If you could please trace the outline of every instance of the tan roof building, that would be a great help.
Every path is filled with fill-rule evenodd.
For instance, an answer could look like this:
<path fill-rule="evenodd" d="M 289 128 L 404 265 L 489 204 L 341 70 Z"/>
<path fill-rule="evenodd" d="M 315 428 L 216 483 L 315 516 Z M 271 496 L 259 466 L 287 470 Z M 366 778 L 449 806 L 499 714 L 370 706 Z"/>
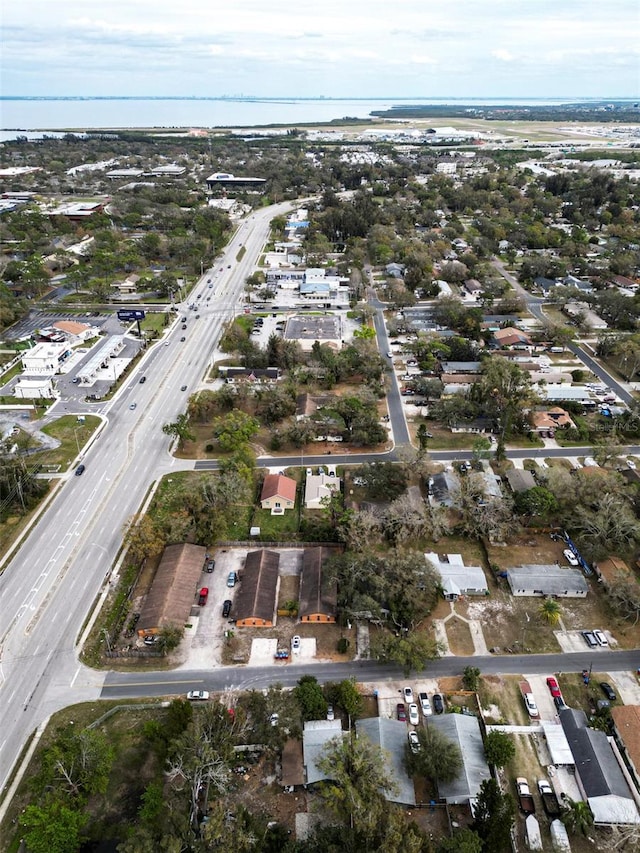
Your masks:
<path fill-rule="evenodd" d="M 546 410 L 536 411 L 531 412 L 531 421 L 534 429 L 538 431 L 544 431 L 567 428 L 574 428 L 574 424 L 568 413 L 562 407 L 553 407 Z"/>
<path fill-rule="evenodd" d="M 138 634 L 143 635 L 154 634 L 170 624 L 181 628 L 189 619 L 203 568 L 207 548 L 190 544 L 168 545 L 164 551 L 150 590 L 144 601 L 138 625 Z"/>
<path fill-rule="evenodd" d="M 626 757 L 635 779 L 636 786 L 640 789 L 640 705 L 627 705 L 623 706 L 612 706 L 611 715 L 614 725 L 614 733 L 621 748 Z"/>
<path fill-rule="evenodd" d="M 240 589 L 237 595 L 235 604 L 236 624 L 240 627 L 270 627 L 274 626 L 279 574 L 279 554 L 274 551 L 262 549 L 247 553 Z"/>
<path fill-rule="evenodd" d="M 88 332 L 93 332 L 92 327 L 87 324 L 74 321 L 58 321 L 53 324 L 53 328 L 61 331 L 71 336 L 80 337 L 85 337 Z"/>
<path fill-rule="evenodd" d="M 260 499 L 262 508 L 271 510 L 273 514 L 281 514 L 287 509 L 293 509 L 295 506 L 296 492 L 297 486 L 296 481 L 291 478 L 278 474 L 267 474 L 264 480 Z"/>
<path fill-rule="evenodd" d="M 305 549 L 303 556 L 299 597 L 299 617 L 302 622 L 313 622 L 332 623 L 336 622 L 337 604 L 337 580 L 328 578 L 323 571 L 323 565 L 330 553 L 328 549 L 321 547 Z"/>
<path fill-rule="evenodd" d="M 609 585 L 621 576 L 633 578 L 631 570 L 624 560 L 617 557 L 610 557 L 595 563 L 596 573 L 602 580 L 605 585 Z"/>
<path fill-rule="evenodd" d="M 509 327 L 496 330 L 493 334 L 495 341 L 501 346 L 532 346 L 532 341 L 528 334 L 520 330 L 513 327 Z"/>

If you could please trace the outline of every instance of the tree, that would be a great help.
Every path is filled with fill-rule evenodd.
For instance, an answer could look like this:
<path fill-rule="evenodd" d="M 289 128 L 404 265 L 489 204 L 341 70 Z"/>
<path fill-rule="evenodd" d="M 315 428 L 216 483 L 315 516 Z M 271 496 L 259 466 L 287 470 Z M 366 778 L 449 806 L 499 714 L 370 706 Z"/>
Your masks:
<path fill-rule="evenodd" d="M 380 499 L 393 500 L 405 491 L 408 481 L 408 473 L 403 466 L 390 462 L 374 462 L 361 465 L 357 473 L 358 479 L 363 482 L 368 497 L 372 499 Z"/>
<path fill-rule="evenodd" d="M 53 796 L 48 796 L 42 805 L 28 805 L 20 818 L 20 824 L 24 831 L 24 840 L 30 853 L 75 853 L 80 849 L 82 841 L 82 831 L 88 820 L 88 815 L 71 807 Z"/>
<path fill-rule="evenodd" d="M 133 561 L 139 563 L 146 558 L 156 556 L 163 552 L 166 542 L 163 533 L 158 524 L 148 515 L 135 514 L 125 524 L 123 532 L 123 543 L 128 550 L 128 554 Z"/>
<path fill-rule="evenodd" d="M 437 659 L 440 655 L 440 646 L 436 641 L 423 634 L 415 632 L 404 632 L 400 635 L 384 634 L 372 645 L 371 652 L 372 656 L 381 662 L 394 663 L 402 668 L 405 676 L 409 676 L 412 671 L 422 671 L 425 667 L 427 661 Z"/>
<path fill-rule="evenodd" d="M 516 493 L 514 500 L 515 510 L 522 515 L 546 517 L 556 512 L 558 508 L 558 501 L 555 495 L 547 488 L 541 485 L 537 485 L 527 490 Z"/>
<path fill-rule="evenodd" d="M 468 828 L 463 828 L 456 831 L 453 837 L 440 840 L 437 849 L 437 853 L 482 853 L 483 847 L 481 838 L 477 833 Z"/>
<path fill-rule="evenodd" d="M 476 692 L 478 689 L 481 672 L 479 668 L 471 666 L 468 666 L 464 668 L 462 679 L 464 688 L 469 691 Z"/>
<path fill-rule="evenodd" d="M 495 779 L 491 778 L 481 782 L 475 808 L 475 818 L 472 828 L 479 835 L 483 842 L 483 853 L 506 853 L 510 848 L 510 832 L 515 818 L 515 804 L 511 795 L 502 793 Z"/>
<path fill-rule="evenodd" d="M 195 434 L 190 430 L 188 414 L 180 413 L 174 422 L 166 423 L 162 426 L 162 432 L 167 435 L 178 438 L 178 446 L 182 447 L 185 441 L 195 441 Z"/>
<path fill-rule="evenodd" d="M 415 753 L 407 743 L 405 757 L 409 774 L 413 776 L 424 776 L 434 782 L 448 783 L 456 779 L 462 767 L 462 756 L 458 745 L 444 734 L 434 725 L 416 728 L 419 744 L 419 748 Z"/>
<path fill-rule="evenodd" d="M 336 705 L 344 709 L 348 715 L 350 726 L 352 721 L 356 719 L 362 713 L 364 702 L 362 695 L 359 691 L 355 678 L 349 678 L 336 683 L 331 683 L 327 685 L 326 689 L 329 699 Z"/>
<path fill-rule="evenodd" d="M 101 732 L 93 729 L 77 730 L 71 725 L 57 735 L 56 739 L 44 753 L 39 781 L 43 787 L 53 787 L 68 797 L 82 800 L 94 794 L 105 793 L 114 756 L 113 748 Z"/>
<path fill-rule="evenodd" d="M 303 720 L 311 720 L 324 719 L 327 711 L 327 703 L 320 685 L 315 677 L 310 675 L 304 675 L 299 680 L 296 686 L 293 690 L 293 694 L 300 708 Z"/>
<path fill-rule="evenodd" d="M 613 553 L 621 549 L 626 550 L 631 542 L 637 542 L 640 538 L 640 525 L 629 505 L 622 502 L 615 493 L 604 493 L 590 506 L 581 506 L 576 509 L 572 525 L 576 538 L 581 546 L 591 557 L 596 559 L 604 554 Z"/>
<path fill-rule="evenodd" d="M 218 441 L 221 449 L 225 452 L 235 452 L 243 445 L 249 442 L 258 431 L 260 427 L 259 421 L 246 413 L 235 409 L 222 417 L 215 418 L 212 424 L 213 437 Z"/>
<path fill-rule="evenodd" d="M 635 626 L 640 618 L 640 586 L 632 575 L 621 572 L 617 572 L 613 579 L 608 583 L 606 591 L 609 602 L 618 615 L 627 620 L 632 620 Z"/>
<path fill-rule="evenodd" d="M 327 808 L 345 825 L 352 826 L 365 837 L 372 838 L 384 816 L 386 805 L 383 793 L 395 793 L 396 785 L 388 774 L 387 765 L 382 750 L 365 737 L 356 738 L 353 734 L 330 741 L 317 763 L 328 779 L 321 788 L 321 796 Z"/>
<path fill-rule="evenodd" d="M 539 607 L 538 612 L 542 620 L 555 627 L 560 621 L 561 617 L 561 608 L 559 603 L 554 599 L 550 597 L 546 597 Z"/>
<path fill-rule="evenodd" d="M 502 768 L 511 762 L 515 755 L 515 746 L 509 735 L 504 732 L 496 730 L 492 730 L 485 736 L 484 745 L 485 756 L 489 765 L 499 768 Z"/>
<path fill-rule="evenodd" d="M 594 824 L 594 817 L 592 812 L 588 803 L 584 801 L 575 801 L 568 796 L 563 800 L 567 810 L 562 814 L 561 819 L 571 834 L 578 834 L 587 835 L 589 828 Z"/>

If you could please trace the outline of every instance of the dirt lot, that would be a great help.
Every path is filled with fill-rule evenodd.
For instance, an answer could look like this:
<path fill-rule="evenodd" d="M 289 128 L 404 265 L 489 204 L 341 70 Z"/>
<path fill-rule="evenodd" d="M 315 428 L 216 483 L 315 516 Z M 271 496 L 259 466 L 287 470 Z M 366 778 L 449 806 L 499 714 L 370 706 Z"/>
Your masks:
<path fill-rule="evenodd" d="M 250 658 L 252 639 L 278 638 L 278 645 L 289 649 L 294 633 L 303 638 L 316 638 L 316 655 L 317 659 L 345 662 L 352 659 L 356 649 L 355 628 L 347 629 L 334 624 L 300 623 L 293 617 L 279 617 L 277 626 L 273 628 L 236 628 L 234 636 L 225 650 L 224 663 L 246 662 Z M 348 638 L 349 646 L 346 654 L 337 653 L 337 642 L 342 637 Z M 288 662 L 280 662 L 277 666 L 286 666 Z"/>

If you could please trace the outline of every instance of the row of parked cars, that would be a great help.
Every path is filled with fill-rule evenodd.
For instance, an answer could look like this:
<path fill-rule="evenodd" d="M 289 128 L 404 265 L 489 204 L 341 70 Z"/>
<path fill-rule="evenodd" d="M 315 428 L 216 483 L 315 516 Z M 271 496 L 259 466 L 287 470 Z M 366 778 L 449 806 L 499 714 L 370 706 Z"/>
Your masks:
<path fill-rule="evenodd" d="M 419 704 L 414 701 L 414 695 L 411 687 L 405 687 L 402 692 L 404 701 L 397 704 L 396 712 L 398 721 L 408 721 L 412 725 L 419 725 L 420 710 L 425 717 L 432 715 L 433 713 L 440 714 L 444 712 L 444 701 L 442 695 L 437 693 L 433 695 L 433 706 L 426 692 L 421 692 L 418 694 Z"/>

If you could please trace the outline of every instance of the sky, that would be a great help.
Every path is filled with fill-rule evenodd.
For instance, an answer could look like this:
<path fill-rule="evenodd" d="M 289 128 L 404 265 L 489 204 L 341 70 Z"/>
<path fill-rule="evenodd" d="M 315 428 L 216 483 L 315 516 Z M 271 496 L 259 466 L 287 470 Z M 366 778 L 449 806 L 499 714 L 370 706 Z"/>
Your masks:
<path fill-rule="evenodd" d="M 0 91 L 3 96 L 210 96 L 231 95 L 325 97 L 493 98 L 638 97 L 640 93 L 640 2 L 634 0 L 394 0 L 170 0 L 2 0 Z"/>

